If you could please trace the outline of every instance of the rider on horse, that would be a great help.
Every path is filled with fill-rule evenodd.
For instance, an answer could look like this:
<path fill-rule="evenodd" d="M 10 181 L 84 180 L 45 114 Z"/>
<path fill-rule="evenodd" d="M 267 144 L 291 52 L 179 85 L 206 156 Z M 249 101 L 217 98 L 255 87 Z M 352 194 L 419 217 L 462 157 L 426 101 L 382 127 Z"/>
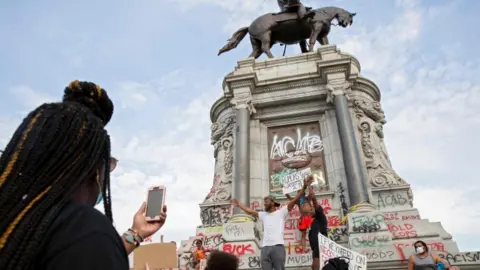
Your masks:
<path fill-rule="evenodd" d="M 279 6 L 281 11 L 280 13 L 287 12 L 296 12 L 298 16 L 299 19 L 303 19 L 308 15 L 313 15 L 315 14 L 310 14 L 310 12 L 306 12 L 311 10 L 311 8 L 307 8 L 299 1 L 301 0 L 277 0 L 277 2 Z"/>

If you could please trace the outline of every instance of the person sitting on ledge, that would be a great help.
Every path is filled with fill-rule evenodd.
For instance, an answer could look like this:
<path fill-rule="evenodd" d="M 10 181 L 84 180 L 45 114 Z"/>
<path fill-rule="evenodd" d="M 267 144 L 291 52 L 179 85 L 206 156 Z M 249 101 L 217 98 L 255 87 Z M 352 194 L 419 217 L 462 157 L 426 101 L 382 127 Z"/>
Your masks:
<path fill-rule="evenodd" d="M 445 269 L 449 269 L 453 270 L 455 268 L 451 268 L 447 261 L 434 254 L 430 253 L 428 247 L 425 242 L 419 240 L 414 243 L 414 247 L 416 255 L 412 255 L 409 259 L 408 270 L 437 270 L 437 264 L 441 262 L 445 265 Z"/>
<path fill-rule="evenodd" d="M 206 251 L 204 247 L 203 246 L 203 242 L 201 239 L 197 239 L 195 243 L 196 245 L 195 249 L 192 253 L 192 265 L 194 268 L 196 270 L 200 269 L 200 264 L 201 260 L 206 258 Z"/>

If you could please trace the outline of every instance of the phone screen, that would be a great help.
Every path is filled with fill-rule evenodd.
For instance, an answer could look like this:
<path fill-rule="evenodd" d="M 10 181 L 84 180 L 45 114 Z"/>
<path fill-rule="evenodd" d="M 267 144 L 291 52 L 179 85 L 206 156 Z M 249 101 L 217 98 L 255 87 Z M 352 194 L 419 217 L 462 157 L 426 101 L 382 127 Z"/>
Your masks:
<path fill-rule="evenodd" d="M 162 210 L 163 204 L 164 189 L 154 189 L 149 191 L 148 196 L 146 214 L 147 217 L 151 217 L 152 218 L 156 216 L 159 216 Z"/>

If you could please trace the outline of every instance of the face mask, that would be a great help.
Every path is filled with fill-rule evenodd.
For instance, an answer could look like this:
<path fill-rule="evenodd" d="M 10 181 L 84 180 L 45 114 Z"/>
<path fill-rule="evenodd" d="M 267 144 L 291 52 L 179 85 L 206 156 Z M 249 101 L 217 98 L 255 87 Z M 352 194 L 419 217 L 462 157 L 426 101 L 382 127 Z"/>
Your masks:
<path fill-rule="evenodd" d="M 416 249 L 416 253 L 419 254 L 423 253 L 424 252 L 424 248 L 422 247 L 417 247 Z"/>

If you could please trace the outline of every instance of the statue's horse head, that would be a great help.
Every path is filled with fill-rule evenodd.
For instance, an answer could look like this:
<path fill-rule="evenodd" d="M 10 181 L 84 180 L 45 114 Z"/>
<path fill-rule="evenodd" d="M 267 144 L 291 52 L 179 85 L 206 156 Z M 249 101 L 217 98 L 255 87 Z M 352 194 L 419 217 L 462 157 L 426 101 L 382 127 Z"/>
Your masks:
<path fill-rule="evenodd" d="M 351 13 L 345 10 L 343 10 L 338 13 L 337 12 L 336 18 L 338 22 L 339 25 L 345 28 L 353 24 L 353 17 L 357 14 L 355 13 Z"/>

